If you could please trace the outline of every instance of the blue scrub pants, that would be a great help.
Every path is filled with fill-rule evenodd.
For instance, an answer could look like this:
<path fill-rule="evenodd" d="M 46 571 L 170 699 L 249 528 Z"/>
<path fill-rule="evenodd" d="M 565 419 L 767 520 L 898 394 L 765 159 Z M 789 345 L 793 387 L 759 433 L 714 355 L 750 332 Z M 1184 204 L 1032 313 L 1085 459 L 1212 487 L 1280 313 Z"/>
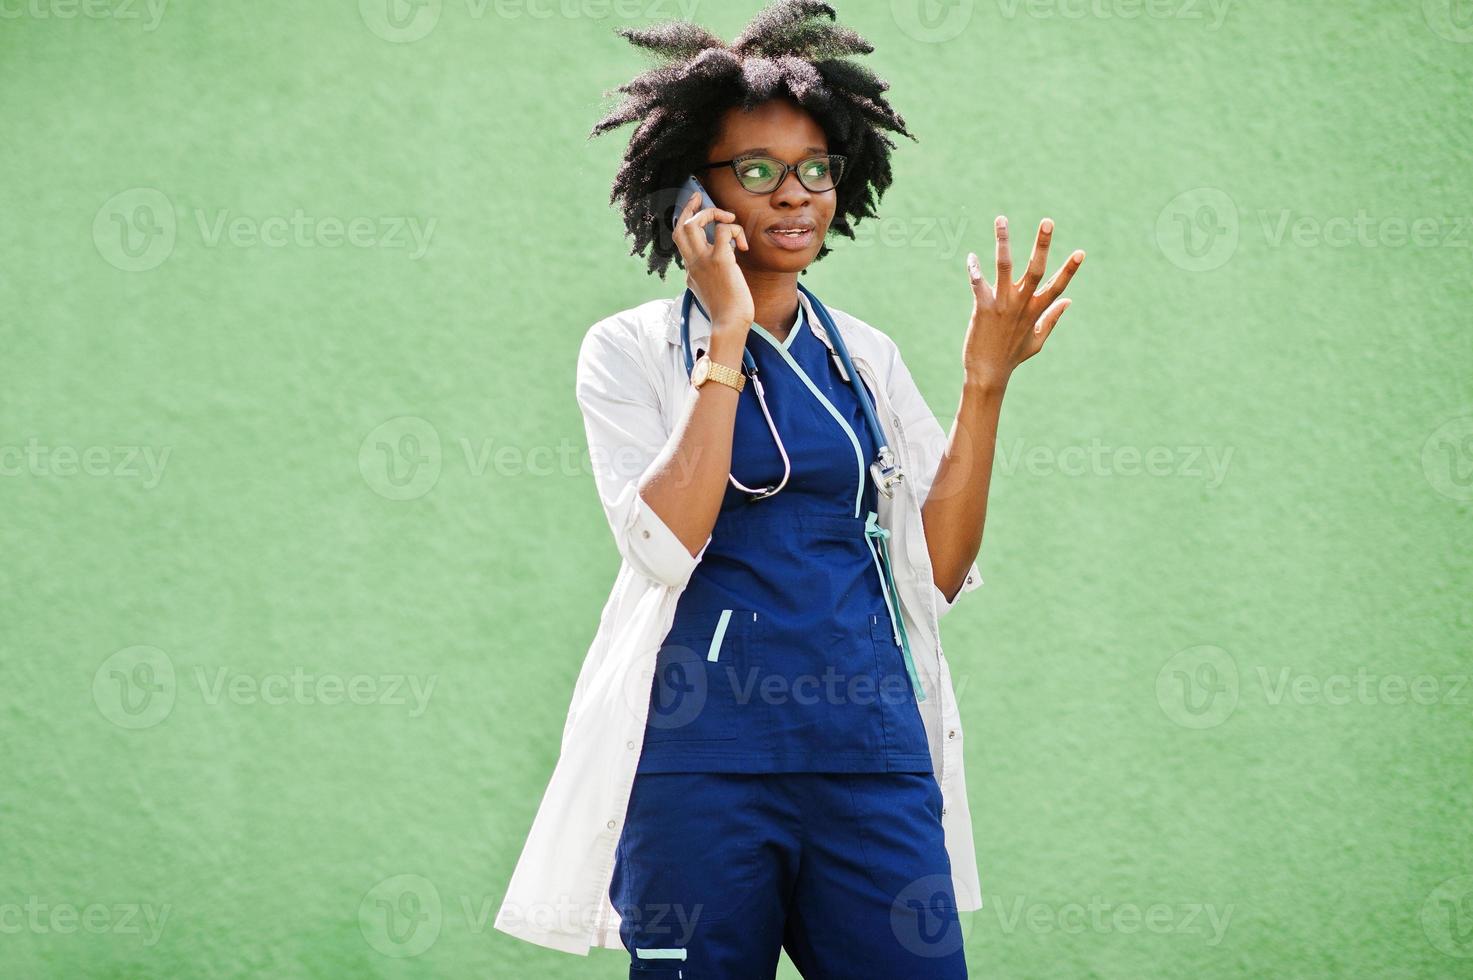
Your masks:
<path fill-rule="evenodd" d="M 941 823 L 941 791 L 932 773 L 696 773 L 637 773 L 616 857 L 609 900 L 621 917 L 621 938 L 631 957 L 630 980 L 772 980 L 784 947 L 805 980 L 958 980 L 967 976 L 963 943 Z"/>

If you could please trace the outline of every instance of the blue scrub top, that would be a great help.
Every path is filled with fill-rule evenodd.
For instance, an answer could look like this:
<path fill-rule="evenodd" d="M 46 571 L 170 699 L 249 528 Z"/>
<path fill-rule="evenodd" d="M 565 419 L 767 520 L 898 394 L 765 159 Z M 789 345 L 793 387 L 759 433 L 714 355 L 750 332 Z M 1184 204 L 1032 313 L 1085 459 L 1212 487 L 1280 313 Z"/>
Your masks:
<path fill-rule="evenodd" d="M 827 347 L 810 328 L 801 302 L 798 321 L 782 341 L 756 323 L 746 341 L 792 467 L 787 484 L 774 496 L 753 502 L 729 481 L 711 539 L 677 605 L 674 621 L 659 651 L 639 772 L 932 772 L 931 755 L 883 587 L 883 551 L 865 535 L 866 516 L 877 509 L 877 492 L 868 468 L 877 451 L 856 394 Z M 732 474 L 754 490 L 781 481 L 784 465 L 750 379 L 739 396 L 733 437 Z"/>

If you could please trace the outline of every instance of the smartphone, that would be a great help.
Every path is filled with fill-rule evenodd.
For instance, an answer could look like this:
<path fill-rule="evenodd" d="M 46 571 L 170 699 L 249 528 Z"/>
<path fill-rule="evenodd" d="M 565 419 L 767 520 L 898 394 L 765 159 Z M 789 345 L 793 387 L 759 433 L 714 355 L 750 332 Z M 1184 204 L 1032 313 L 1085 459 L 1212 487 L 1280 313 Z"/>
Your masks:
<path fill-rule="evenodd" d="M 677 193 L 674 210 L 672 214 L 672 230 L 692 197 L 696 196 L 700 197 L 699 211 L 716 206 L 699 182 L 694 176 L 687 178 Z M 716 230 L 716 221 L 705 226 L 705 232 L 708 243 L 714 245 Z M 730 243 L 732 248 L 736 248 L 736 243 L 733 238 Z"/>

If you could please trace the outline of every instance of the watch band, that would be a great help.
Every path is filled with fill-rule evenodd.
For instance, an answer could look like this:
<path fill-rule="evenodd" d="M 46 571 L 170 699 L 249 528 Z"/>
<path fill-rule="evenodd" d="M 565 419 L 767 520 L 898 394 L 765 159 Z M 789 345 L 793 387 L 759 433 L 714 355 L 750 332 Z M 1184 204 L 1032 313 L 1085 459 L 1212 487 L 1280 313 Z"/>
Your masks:
<path fill-rule="evenodd" d="M 742 372 L 720 363 L 710 360 L 708 366 L 707 381 L 715 381 L 731 387 L 740 392 L 744 389 L 746 377 Z"/>
<path fill-rule="evenodd" d="M 740 393 L 745 385 L 746 377 L 742 372 L 712 360 L 707 352 L 702 351 L 696 361 L 691 378 L 692 383 L 698 390 L 705 382 L 713 380 L 733 388 Z"/>

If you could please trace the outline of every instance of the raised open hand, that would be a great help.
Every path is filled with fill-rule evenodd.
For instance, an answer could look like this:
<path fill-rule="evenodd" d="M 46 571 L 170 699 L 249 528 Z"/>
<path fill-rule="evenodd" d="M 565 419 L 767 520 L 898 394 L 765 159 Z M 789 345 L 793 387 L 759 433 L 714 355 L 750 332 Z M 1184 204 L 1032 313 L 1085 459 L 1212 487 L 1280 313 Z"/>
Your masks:
<path fill-rule="evenodd" d="M 962 349 L 966 379 L 994 385 L 1005 385 L 1015 367 L 1038 352 L 1071 300 L 1059 298 L 1086 256 L 1082 250 L 1076 250 L 1047 283 L 1040 287 L 1053 230 L 1052 219 L 1043 218 L 1028 266 L 1020 282 L 1014 283 L 1006 217 L 996 218 L 996 286 L 989 284 L 983 275 L 976 253 L 968 253 L 968 266 L 975 303 Z"/>

